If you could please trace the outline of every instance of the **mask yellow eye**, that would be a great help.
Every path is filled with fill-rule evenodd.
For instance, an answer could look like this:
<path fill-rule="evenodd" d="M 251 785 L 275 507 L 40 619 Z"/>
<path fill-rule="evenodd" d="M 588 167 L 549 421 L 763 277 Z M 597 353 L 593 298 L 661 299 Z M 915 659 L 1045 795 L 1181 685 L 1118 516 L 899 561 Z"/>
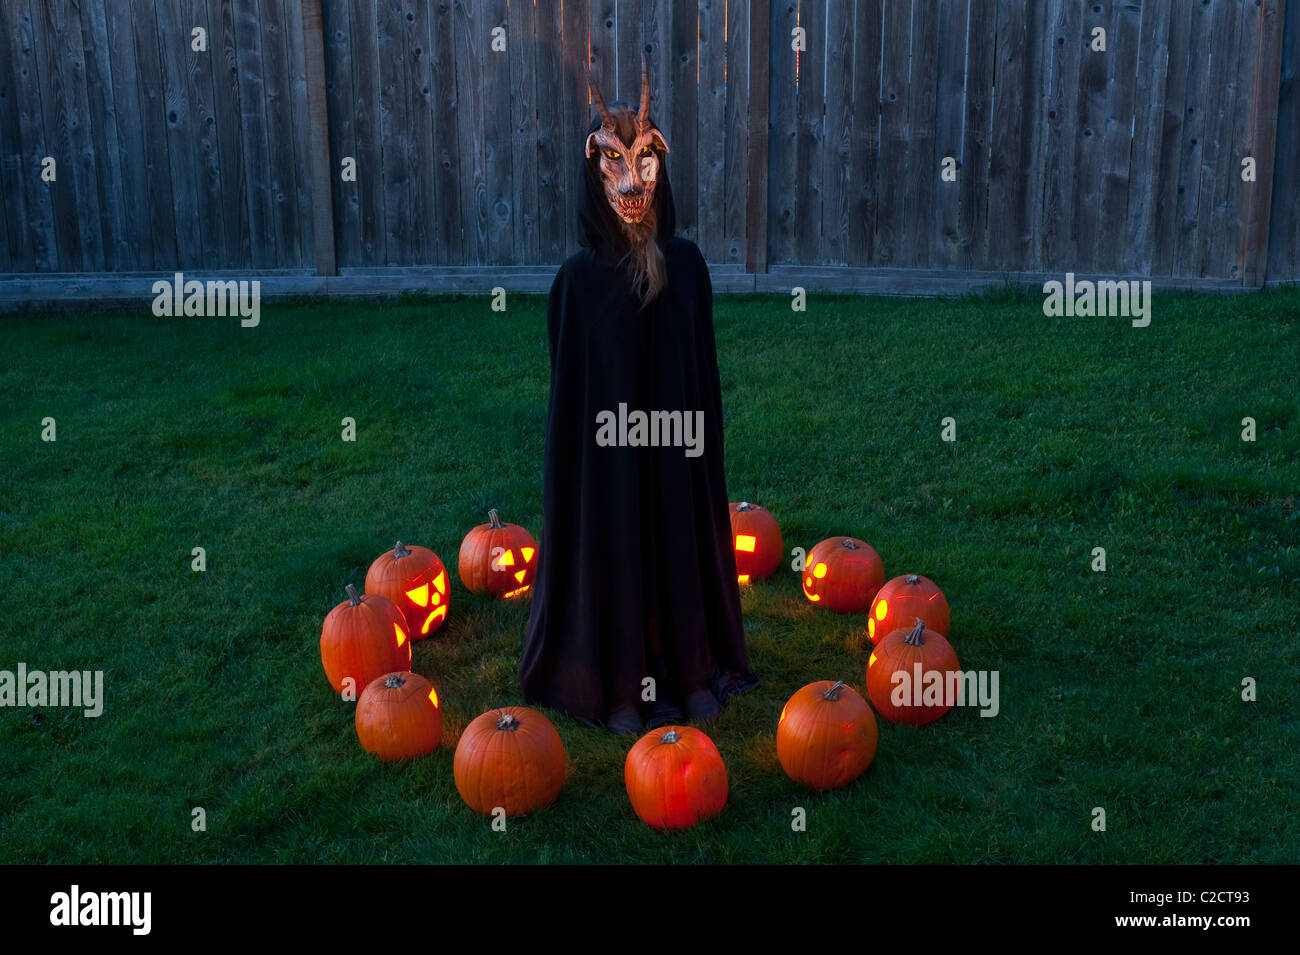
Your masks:
<path fill-rule="evenodd" d="M 646 146 L 641 149 L 638 155 L 642 157 L 650 156 L 653 151 L 650 147 Z"/>
<path fill-rule="evenodd" d="M 604 149 L 603 152 L 606 157 L 611 160 L 617 160 L 622 157 L 619 152 L 609 149 Z"/>

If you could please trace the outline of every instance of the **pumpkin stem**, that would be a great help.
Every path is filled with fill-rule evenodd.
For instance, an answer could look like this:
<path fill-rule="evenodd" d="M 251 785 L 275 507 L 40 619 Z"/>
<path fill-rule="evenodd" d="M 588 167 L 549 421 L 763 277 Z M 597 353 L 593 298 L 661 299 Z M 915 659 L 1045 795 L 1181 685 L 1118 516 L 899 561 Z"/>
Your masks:
<path fill-rule="evenodd" d="M 829 701 L 837 701 L 839 697 L 839 692 L 845 685 L 843 681 L 837 681 L 834 685 L 827 690 L 822 696 Z"/>
<path fill-rule="evenodd" d="M 736 511 L 738 512 L 747 511 L 755 509 L 755 506 L 747 502 L 741 501 L 737 506 Z"/>
<path fill-rule="evenodd" d="M 396 560 L 410 556 L 411 552 L 408 548 L 406 548 L 402 541 L 398 540 L 395 546 L 393 555 Z"/>
<path fill-rule="evenodd" d="M 505 713 L 498 717 L 496 725 L 497 730 L 516 731 L 519 725 L 519 721 L 511 713 Z"/>
<path fill-rule="evenodd" d="M 661 742 L 669 744 L 675 743 L 679 741 L 681 737 L 675 730 L 670 730 L 661 736 Z"/>
<path fill-rule="evenodd" d="M 404 678 L 399 674 L 394 673 L 387 676 L 384 683 L 385 687 L 390 688 L 397 688 L 403 686 L 406 682 Z"/>
<path fill-rule="evenodd" d="M 843 539 L 841 542 L 842 547 L 852 550 L 860 549 L 860 545 L 853 539 Z"/>
<path fill-rule="evenodd" d="M 357 606 L 361 604 L 361 598 L 353 584 L 350 583 L 346 585 L 346 589 L 351 606 Z"/>
<path fill-rule="evenodd" d="M 919 618 L 915 618 L 916 625 L 909 635 L 904 639 L 906 643 L 913 646 L 921 646 L 924 642 L 922 635 L 925 625 L 923 621 Z"/>
<path fill-rule="evenodd" d="M 488 518 L 490 527 L 494 529 L 498 529 L 504 526 L 496 509 L 493 508 L 488 511 Z"/>
<path fill-rule="evenodd" d="M 919 584 L 920 580 L 919 575 L 911 574 L 906 576 L 905 583 L 909 585 L 915 585 Z"/>

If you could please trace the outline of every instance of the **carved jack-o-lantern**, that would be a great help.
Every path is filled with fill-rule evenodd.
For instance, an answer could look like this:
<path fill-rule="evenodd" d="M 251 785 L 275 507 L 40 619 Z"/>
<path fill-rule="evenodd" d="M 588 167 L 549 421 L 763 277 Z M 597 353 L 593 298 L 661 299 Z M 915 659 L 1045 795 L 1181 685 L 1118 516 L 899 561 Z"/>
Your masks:
<path fill-rule="evenodd" d="M 502 522 L 496 509 L 491 509 L 488 514 L 489 521 L 472 529 L 463 540 L 459 554 L 458 568 L 462 583 L 473 593 L 484 593 L 507 598 L 520 596 L 529 592 L 536 571 L 538 547 L 532 535 L 522 526 Z"/>
<path fill-rule="evenodd" d="M 382 594 L 394 602 L 404 615 L 413 638 L 420 639 L 438 630 L 446 620 L 448 609 L 448 579 L 443 563 L 433 551 L 419 546 L 406 546 L 399 540 L 394 549 L 378 557 L 368 570 L 365 586 L 366 592 Z"/>
<path fill-rule="evenodd" d="M 912 574 L 894 578 L 883 585 L 873 600 L 868 620 L 868 634 L 873 643 L 897 629 L 908 627 L 918 618 L 924 621 L 927 630 L 945 636 L 949 634 L 950 612 L 947 600 L 935 583 L 927 577 Z"/>
<path fill-rule="evenodd" d="M 783 557 L 784 543 L 778 523 L 770 511 L 762 507 L 745 502 L 729 504 L 738 578 L 739 583 L 745 584 L 754 579 L 771 576 L 779 566 Z"/>
<path fill-rule="evenodd" d="M 811 602 L 842 614 L 866 612 L 884 581 L 883 563 L 875 550 L 866 542 L 852 538 L 830 538 L 817 543 L 805 560 L 802 583 L 805 595 Z"/>

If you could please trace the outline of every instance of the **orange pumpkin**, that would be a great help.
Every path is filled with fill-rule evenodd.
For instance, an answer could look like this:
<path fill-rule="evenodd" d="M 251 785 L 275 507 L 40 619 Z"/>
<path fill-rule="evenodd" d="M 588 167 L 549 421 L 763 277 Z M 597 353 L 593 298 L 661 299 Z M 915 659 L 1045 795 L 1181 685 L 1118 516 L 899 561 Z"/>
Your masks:
<path fill-rule="evenodd" d="M 564 783 L 567 759 L 560 736 L 551 722 L 539 712 L 525 707 L 510 706 L 489 711 L 475 718 L 466 728 L 457 746 L 453 767 L 455 784 L 464 801 L 476 812 L 490 816 L 497 807 L 503 808 L 508 816 L 522 815 L 550 805 L 557 797 Z"/>
<path fill-rule="evenodd" d="M 436 691 L 426 678 L 411 672 L 393 672 L 380 677 L 368 684 L 359 699 L 355 715 L 355 723 L 358 737 L 363 748 L 387 761 L 411 759 L 435 751 L 442 736 L 442 716 Z"/>
<path fill-rule="evenodd" d="M 943 635 L 927 632 L 924 622 L 918 619 L 912 629 L 897 629 L 885 636 L 870 655 L 866 675 L 867 690 L 871 702 L 881 717 L 892 722 L 914 725 L 925 725 L 939 718 L 951 709 L 954 701 L 947 691 L 949 673 L 958 673 L 960 669 L 956 653 Z"/>
<path fill-rule="evenodd" d="M 873 600 L 868 619 L 868 635 L 874 643 L 878 634 L 882 637 L 896 629 L 909 628 L 906 622 L 921 618 L 929 631 L 947 636 L 950 629 L 950 612 L 947 600 L 935 583 L 927 577 L 912 574 L 894 578 L 884 584 Z"/>
<path fill-rule="evenodd" d="M 878 732 L 875 718 L 866 701 L 854 690 L 842 682 L 820 681 L 805 685 L 791 697 L 783 709 L 778 724 L 776 739 L 778 759 L 789 778 L 818 790 L 828 790 L 848 784 L 864 773 L 871 763 L 877 750 Z"/>
<path fill-rule="evenodd" d="M 812 602 L 842 614 L 867 612 L 884 581 L 883 563 L 875 550 L 864 541 L 853 538 L 829 538 L 818 543 L 805 559 L 803 589 L 805 596 Z"/>
<path fill-rule="evenodd" d="M 345 688 L 344 680 L 350 678 L 354 681 L 352 689 L 364 688 L 376 678 L 390 672 L 410 670 L 411 646 L 405 627 L 407 623 L 398 608 L 387 598 L 376 594 L 359 595 L 351 583 L 346 588 L 349 598 L 332 609 L 325 619 L 320 640 L 321 660 L 329 681 L 336 691 L 341 693 Z"/>
<path fill-rule="evenodd" d="M 381 594 L 394 602 L 406 617 L 408 633 L 418 640 L 440 629 L 447 617 L 449 596 L 446 571 L 439 557 L 429 549 L 414 545 L 408 546 L 398 541 L 392 551 L 386 552 L 374 561 L 367 572 L 365 587 L 367 593 Z"/>
<path fill-rule="evenodd" d="M 654 729 L 639 740 L 630 751 L 625 763 L 625 783 L 633 810 L 640 819 L 660 830 L 682 830 L 714 817 L 724 808 L 728 793 L 726 768 L 712 740 L 700 730 L 686 726 L 667 726 Z"/>
<path fill-rule="evenodd" d="M 779 525 L 771 512 L 762 507 L 745 502 L 729 504 L 738 578 L 740 584 L 748 583 L 753 579 L 769 577 L 778 569 L 784 554 L 784 544 Z"/>
<path fill-rule="evenodd" d="M 458 563 L 459 575 L 466 588 L 475 593 L 485 593 L 508 598 L 522 595 L 530 591 L 537 564 L 537 542 L 523 526 L 502 522 L 496 508 L 488 511 L 488 523 L 476 526 L 465 536 L 460 549 Z"/>

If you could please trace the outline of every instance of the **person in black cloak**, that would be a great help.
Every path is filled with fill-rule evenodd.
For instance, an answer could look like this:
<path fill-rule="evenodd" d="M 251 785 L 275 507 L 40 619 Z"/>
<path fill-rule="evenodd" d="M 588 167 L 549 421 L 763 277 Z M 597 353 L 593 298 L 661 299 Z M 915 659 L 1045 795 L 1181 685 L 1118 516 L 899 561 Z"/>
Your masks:
<path fill-rule="evenodd" d="M 714 335 L 710 276 L 696 245 L 675 234 L 675 211 L 666 166 L 667 143 L 649 116 L 649 79 L 643 59 L 640 110 L 619 101 L 607 108 L 593 81 L 588 81 L 599 115 L 589 128 L 578 213 L 582 248 L 561 266 L 550 291 L 547 316 L 551 371 L 543 470 L 543 525 L 538 568 L 520 674 L 525 698 L 622 735 L 674 722 L 714 717 L 729 697 L 757 686 L 744 641 L 724 471 L 721 393 Z"/>

